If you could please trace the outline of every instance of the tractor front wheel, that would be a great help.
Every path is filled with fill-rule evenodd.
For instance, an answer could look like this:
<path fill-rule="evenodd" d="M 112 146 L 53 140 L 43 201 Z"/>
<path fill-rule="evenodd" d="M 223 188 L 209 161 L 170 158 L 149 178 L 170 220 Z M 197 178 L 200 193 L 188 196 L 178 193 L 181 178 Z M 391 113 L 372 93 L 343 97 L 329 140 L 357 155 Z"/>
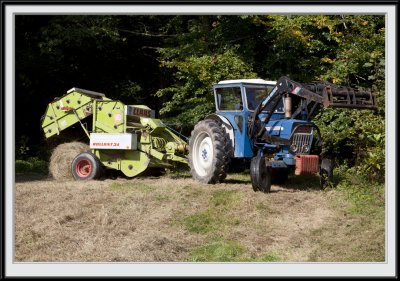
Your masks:
<path fill-rule="evenodd" d="M 266 162 L 264 157 L 260 156 L 257 156 L 252 158 L 250 168 L 250 172 L 253 189 L 255 191 L 261 191 L 265 193 L 269 193 L 271 189 L 272 168 L 271 167 L 268 162 L 269 161 Z"/>
<path fill-rule="evenodd" d="M 72 163 L 72 171 L 73 177 L 77 180 L 90 180 L 99 178 L 101 174 L 101 166 L 100 162 L 96 156 L 89 152 L 84 152 L 75 157 Z"/>
<path fill-rule="evenodd" d="M 322 159 L 320 169 L 320 184 L 322 189 L 324 189 L 328 187 L 332 187 L 333 181 L 333 165 L 331 160 L 329 159 Z"/>
<path fill-rule="evenodd" d="M 228 166 L 230 159 L 231 151 L 229 137 L 224 128 L 215 121 L 213 120 L 203 120 L 196 125 L 191 133 L 191 137 L 189 141 L 189 164 L 193 178 L 205 183 L 212 184 L 223 181 L 225 179 Z"/>

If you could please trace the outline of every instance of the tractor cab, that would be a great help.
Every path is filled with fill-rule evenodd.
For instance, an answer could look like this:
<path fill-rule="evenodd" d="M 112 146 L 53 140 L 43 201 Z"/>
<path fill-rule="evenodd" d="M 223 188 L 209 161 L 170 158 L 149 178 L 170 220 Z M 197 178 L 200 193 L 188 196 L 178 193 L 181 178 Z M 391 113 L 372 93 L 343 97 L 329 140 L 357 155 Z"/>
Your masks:
<path fill-rule="evenodd" d="M 268 81 L 261 79 L 241 79 L 239 80 L 225 80 L 213 85 L 213 89 L 215 98 L 216 111 L 216 115 L 224 121 L 223 125 L 230 136 L 234 150 L 234 156 L 239 158 L 244 157 L 252 157 L 254 152 L 253 151 L 252 146 L 247 135 L 247 130 L 248 126 L 247 121 L 257 107 L 263 99 L 270 94 L 276 83 L 275 81 Z M 283 98 L 281 103 L 273 113 L 273 119 L 282 119 L 284 114 L 283 107 Z M 267 107 L 264 111 L 268 111 Z"/>
<path fill-rule="evenodd" d="M 276 81 L 268 81 L 261 79 L 241 79 L 239 80 L 225 80 L 213 85 L 217 111 L 254 111 L 258 105 L 272 90 L 275 87 Z M 283 102 L 281 108 L 283 113 Z"/>

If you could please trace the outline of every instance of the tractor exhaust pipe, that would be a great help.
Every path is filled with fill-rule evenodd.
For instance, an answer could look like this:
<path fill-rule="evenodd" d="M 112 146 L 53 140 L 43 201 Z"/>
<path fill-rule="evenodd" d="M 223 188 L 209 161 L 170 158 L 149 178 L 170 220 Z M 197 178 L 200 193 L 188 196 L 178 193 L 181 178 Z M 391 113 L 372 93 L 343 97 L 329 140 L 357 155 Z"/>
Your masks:
<path fill-rule="evenodd" d="M 292 116 L 292 99 L 290 95 L 286 95 L 284 98 L 285 117 L 285 118 L 290 119 Z"/>

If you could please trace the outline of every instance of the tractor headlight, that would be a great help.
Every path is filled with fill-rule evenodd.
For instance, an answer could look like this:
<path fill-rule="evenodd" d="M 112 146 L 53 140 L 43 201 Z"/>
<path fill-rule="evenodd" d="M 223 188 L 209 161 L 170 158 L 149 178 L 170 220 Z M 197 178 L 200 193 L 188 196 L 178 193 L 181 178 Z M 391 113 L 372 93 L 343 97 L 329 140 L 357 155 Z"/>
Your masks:
<path fill-rule="evenodd" d="M 308 144 L 304 144 L 302 147 L 302 153 L 304 153 L 308 152 L 310 147 L 309 146 Z"/>
<path fill-rule="evenodd" d="M 297 145 L 293 144 L 290 146 L 290 151 L 294 153 L 296 153 L 298 149 Z"/>

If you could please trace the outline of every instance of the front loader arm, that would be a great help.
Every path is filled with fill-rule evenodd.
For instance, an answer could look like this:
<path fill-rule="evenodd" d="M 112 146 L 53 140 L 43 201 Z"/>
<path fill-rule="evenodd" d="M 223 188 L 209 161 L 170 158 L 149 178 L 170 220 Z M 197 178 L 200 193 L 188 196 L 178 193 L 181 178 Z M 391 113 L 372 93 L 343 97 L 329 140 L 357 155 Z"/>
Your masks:
<path fill-rule="evenodd" d="M 303 84 L 294 81 L 285 76 L 279 78 L 275 87 L 268 96 L 264 98 L 262 102 L 257 107 L 253 112 L 251 122 L 249 126 L 249 136 L 251 139 L 255 139 L 262 135 L 265 129 L 265 124 L 268 123 L 280 100 L 284 96 L 295 96 L 299 97 L 306 102 L 306 104 L 314 103 L 312 111 L 316 113 L 315 109 L 323 107 L 366 109 L 377 109 L 377 105 L 375 95 L 371 92 L 333 84 L 326 81 L 321 81 L 313 83 Z M 267 114 L 264 120 L 259 120 L 259 116 L 268 106 L 270 110 L 265 114 Z M 294 116 L 298 115 L 301 109 L 300 106 L 294 114 Z"/>

